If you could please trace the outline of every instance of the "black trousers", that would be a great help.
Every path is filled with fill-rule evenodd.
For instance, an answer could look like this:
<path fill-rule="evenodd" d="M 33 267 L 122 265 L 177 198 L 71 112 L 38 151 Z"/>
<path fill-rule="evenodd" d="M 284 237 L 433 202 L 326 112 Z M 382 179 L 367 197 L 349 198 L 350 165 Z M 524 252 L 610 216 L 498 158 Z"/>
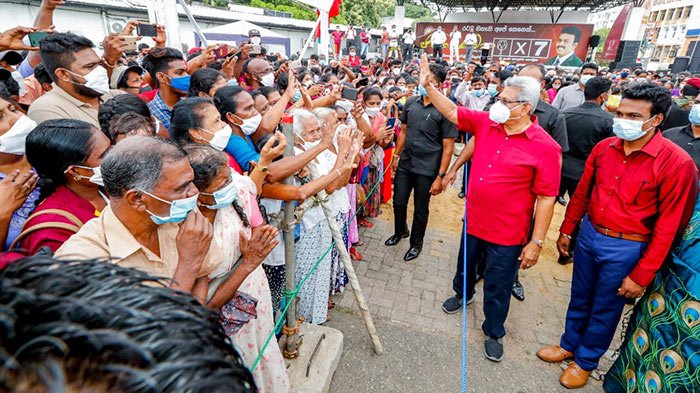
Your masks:
<path fill-rule="evenodd" d="M 433 51 L 434 57 L 436 57 L 440 59 L 442 59 L 443 56 L 442 51 L 442 45 L 433 45 Z"/>
<path fill-rule="evenodd" d="M 400 235 L 406 232 L 407 224 L 407 210 L 409 198 L 413 190 L 414 202 L 414 209 L 410 240 L 410 246 L 420 248 L 422 247 L 429 216 L 430 188 L 436 177 L 420 175 L 413 173 L 399 165 L 394 178 L 394 188 L 393 205 L 394 215 L 395 235 Z"/>
<path fill-rule="evenodd" d="M 565 193 L 568 193 L 570 200 L 573 196 L 579 181 L 562 176 L 560 186 L 559 195 L 563 197 Z M 575 250 L 577 239 L 580 229 L 580 222 L 576 227 L 571 235 L 571 239 L 569 249 L 570 255 L 573 255 L 573 251 Z"/>
<path fill-rule="evenodd" d="M 403 44 L 403 58 L 404 60 L 409 59 L 411 59 L 413 55 L 413 44 Z"/>

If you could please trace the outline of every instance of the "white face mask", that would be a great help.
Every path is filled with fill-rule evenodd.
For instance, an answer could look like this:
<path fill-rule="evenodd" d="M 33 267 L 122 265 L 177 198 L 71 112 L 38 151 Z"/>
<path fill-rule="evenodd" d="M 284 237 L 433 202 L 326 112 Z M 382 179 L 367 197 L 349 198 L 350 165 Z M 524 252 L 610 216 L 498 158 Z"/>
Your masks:
<path fill-rule="evenodd" d="M 27 116 L 22 115 L 6 133 L 0 136 L 0 153 L 4 153 L 18 155 L 25 155 L 25 141 L 27 136 L 38 124 Z"/>
<path fill-rule="evenodd" d="M 502 124 L 506 122 L 510 119 L 511 110 L 506 105 L 499 101 L 498 101 L 493 105 L 492 105 L 489 111 L 489 118 L 493 121 Z M 521 104 L 513 108 L 514 109 L 518 108 Z"/>
<path fill-rule="evenodd" d="M 399 68 L 394 68 L 393 67 L 392 72 L 395 76 L 399 76 L 401 72 L 401 69 Z"/>
<path fill-rule="evenodd" d="M 313 84 L 314 83 L 313 80 L 308 80 L 303 84 L 306 89 L 310 88 Z"/>
<path fill-rule="evenodd" d="M 239 116 L 235 115 L 240 121 L 244 122 L 239 126 L 245 135 L 250 135 L 256 132 L 257 129 L 261 122 L 262 117 L 259 113 L 254 116 L 250 118 L 244 119 L 240 118 Z"/>
<path fill-rule="evenodd" d="M 23 96 L 26 92 L 26 89 L 23 83 L 24 79 L 22 75 L 19 71 L 15 71 L 11 72 L 11 74 L 12 78 L 18 83 L 19 89 L 19 96 Z"/>
<path fill-rule="evenodd" d="M 626 119 L 614 118 L 613 131 L 616 136 L 623 140 L 628 141 L 634 141 L 639 139 L 643 137 L 652 127 L 645 130 L 641 129 L 646 121 L 636 120 L 630 120 Z M 657 115 L 651 117 L 648 121 L 652 120 Z"/>
<path fill-rule="evenodd" d="M 261 78 L 260 83 L 264 86 L 269 87 L 273 87 L 275 82 L 275 78 L 273 73 L 268 73 Z"/>
<path fill-rule="evenodd" d="M 83 84 L 71 81 L 71 83 L 84 86 L 100 94 L 105 94 L 110 91 L 109 86 L 109 79 L 107 71 L 103 66 L 98 66 L 86 75 L 80 75 L 75 73 L 68 70 L 67 71 L 72 74 L 83 78 L 87 81 Z"/>
<path fill-rule="evenodd" d="M 588 81 L 594 77 L 594 75 L 581 75 L 579 82 L 585 86 Z"/>
<path fill-rule="evenodd" d="M 309 150 L 315 147 L 320 143 L 320 139 L 314 142 L 309 142 L 305 140 L 301 135 L 300 138 L 304 143 L 303 144 L 304 150 L 308 151 Z"/>
<path fill-rule="evenodd" d="M 356 54 L 356 52 L 354 51 L 352 51 L 350 52 L 349 53 L 350 56 L 355 56 Z"/>
<path fill-rule="evenodd" d="M 380 112 L 381 108 L 379 107 L 367 107 L 366 106 L 365 111 L 368 115 L 373 117 L 377 115 Z"/>
<path fill-rule="evenodd" d="M 219 151 L 223 151 L 227 144 L 229 140 L 232 133 L 231 127 L 227 123 L 223 128 L 216 132 L 211 132 L 203 128 L 199 128 L 200 130 L 209 134 L 214 136 L 208 143 L 214 148 Z"/>
<path fill-rule="evenodd" d="M 101 172 L 101 166 L 96 167 L 92 167 L 77 165 L 71 165 L 74 167 L 92 170 L 94 175 L 87 177 L 89 176 L 75 175 L 79 178 L 87 179 L 94 184 L 104 187 L 104 184 Z M 65 173 L 68 172 L 70 168 L 63 172 Z"/>

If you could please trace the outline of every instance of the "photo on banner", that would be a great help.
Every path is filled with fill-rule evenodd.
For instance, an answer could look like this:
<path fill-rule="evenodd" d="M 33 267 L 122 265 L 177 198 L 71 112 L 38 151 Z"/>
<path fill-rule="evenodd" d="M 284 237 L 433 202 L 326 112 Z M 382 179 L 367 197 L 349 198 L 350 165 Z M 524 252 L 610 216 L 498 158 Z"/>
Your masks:
<path fill-rule="evenodd" d="M 594 26 L 590 24 L 526 24 L 504 23 L 427 23 L 419 22 L 416 26 L 417 38 L 416 42 L 419 47 L 431 53 L 430 37 L 439 25 L 444 31 L 450 32 L 455 26 L 465 34 L 473 27 L 478 40 L 474 50 L 481 50 L 486 43 L 490 43 L 490 54 L 492 61 L 502 61 L 524 63 L 540 63 L 551 66 L 574 67 L 580 67 L 586 57 L 589 42 Z M 445 42 L 443 52 L 444 57 L 449 57 L 449 42 Z M 466 54 L 466 44 L 462 41 L 459 48 L 461 55 Z"/>

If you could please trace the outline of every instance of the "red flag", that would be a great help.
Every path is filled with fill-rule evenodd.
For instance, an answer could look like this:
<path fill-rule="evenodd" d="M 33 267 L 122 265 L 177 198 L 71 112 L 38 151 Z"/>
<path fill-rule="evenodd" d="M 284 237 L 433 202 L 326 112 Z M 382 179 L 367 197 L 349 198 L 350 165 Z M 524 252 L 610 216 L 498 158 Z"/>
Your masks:
<path fill-rule="evenodd" d="M 330 18 L 332 18 L 338 15 L 339 15 L 341 3 L 342 0 L 333 0 L 333 2 L 329 10 L 329 25 L 330 23 Z M 315 38 L 320 41 L 320 20 L 317 24 L 317 30 L 316 28 Z M 320 14 L 320 13 L 317 9 L 317 18 Z"/>
<path fill-rule="evenodd" d="M 607 61 L 615 60 L 618 48 L 620 44 L 623 31 L 628 14 L 634 4 L 631 2 L 625 5 L 616 19 L 608 35 L 602 54 L 601 59 Z"/>

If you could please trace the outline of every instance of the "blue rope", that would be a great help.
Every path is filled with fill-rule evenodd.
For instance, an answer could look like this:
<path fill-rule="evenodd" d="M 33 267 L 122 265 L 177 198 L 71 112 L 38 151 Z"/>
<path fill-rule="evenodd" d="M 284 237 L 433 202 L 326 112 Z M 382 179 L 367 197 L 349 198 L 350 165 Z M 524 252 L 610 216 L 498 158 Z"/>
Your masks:
<path fill-rule="evenodd" d="M 467 289 L 467 214 L 467 197 L 468 163 L 466 163 L 464 167 L 464 175 L 465 205 L 463 235 L 462 242 L 463 240 L 463 275 L 462 280 L 463 294 L 462 298 L 463 302 L 462 309 L 463 313 L 462 320 L 462 385 L 461 393 L 466 393 L 467 385 L 467 302 L 468 298 Z"/>

